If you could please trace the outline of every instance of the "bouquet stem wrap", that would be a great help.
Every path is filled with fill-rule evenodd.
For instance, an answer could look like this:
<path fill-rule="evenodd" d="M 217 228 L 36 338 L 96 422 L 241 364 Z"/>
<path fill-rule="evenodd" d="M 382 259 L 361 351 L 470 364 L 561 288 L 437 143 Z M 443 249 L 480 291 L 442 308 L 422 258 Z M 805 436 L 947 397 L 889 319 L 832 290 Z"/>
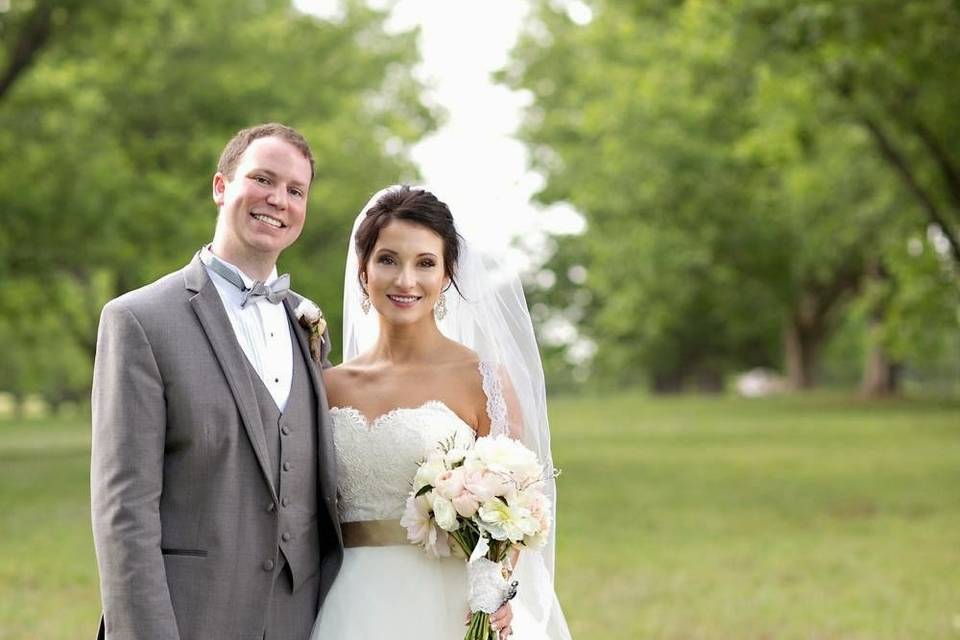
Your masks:
<path fill-rule="evenodd" d="M 467 569 L 468 589 L 468 601 L 471 611 L 492 614 L 509 598 L 511 591 L 511 584 L 503 577 L 501 565 L 486 558 L 482 557 L 470 562 Z"/>

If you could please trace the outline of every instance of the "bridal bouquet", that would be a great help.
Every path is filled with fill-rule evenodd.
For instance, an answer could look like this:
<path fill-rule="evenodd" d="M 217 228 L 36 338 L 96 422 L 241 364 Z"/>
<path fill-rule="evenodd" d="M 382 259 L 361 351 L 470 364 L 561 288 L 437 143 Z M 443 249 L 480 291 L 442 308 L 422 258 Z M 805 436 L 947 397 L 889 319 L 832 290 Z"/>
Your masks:
<path fill-rule="evenodd" d="M 411 542 L 423 546 L 427 553 L 436 557 L 451 555 L 451 543 L 468 558 L 469 603 L 472 614 L 465 640 L 487 640 L 494 637 L 488 616 L 516 594 L 517 582 L 509 583 L 504 576 L 503 562 L 511 548 L 537 548 L 545 543 L 551 526 L 549 501 L 543 490 L 544 470 L 536 455 L 519 442 L 503 435 L 478 438 L 470 448 L 459 447 L 453 439 L 441 443 L 418 467 L 401 521 Z"/>

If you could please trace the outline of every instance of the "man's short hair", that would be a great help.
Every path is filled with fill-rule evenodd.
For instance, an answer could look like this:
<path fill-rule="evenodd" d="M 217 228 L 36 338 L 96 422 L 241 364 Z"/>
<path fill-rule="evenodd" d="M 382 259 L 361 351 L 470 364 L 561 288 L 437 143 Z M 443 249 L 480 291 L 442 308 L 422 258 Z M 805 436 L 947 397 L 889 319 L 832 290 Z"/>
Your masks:
<path fill-rule="evenodd" d="M 232 180 L 240 158 L 249 146 L 257 139 L 269 137 L 277 137 L 297 148 L 309 162 L 311 171 L 311 184 L 314 177 L 315 163 L 310 147 L 305 138 L 295 129 L 279 123 L 267 123 L 243 129 L 236 133 L 227 144 L 222 152 L 217 165 L 217 171 Z"/>

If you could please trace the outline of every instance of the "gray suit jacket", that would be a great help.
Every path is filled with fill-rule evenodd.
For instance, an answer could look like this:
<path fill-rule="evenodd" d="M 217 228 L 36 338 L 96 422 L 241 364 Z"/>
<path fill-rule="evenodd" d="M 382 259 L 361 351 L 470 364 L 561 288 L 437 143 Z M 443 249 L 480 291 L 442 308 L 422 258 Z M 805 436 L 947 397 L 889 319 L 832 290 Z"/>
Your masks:
<path fill-rule="evenodd" d="M 218 293 L 197 255 L 186 268 L 112 301 L 103 308 L 99 330 L 92 393 L 93 425 L 91 481 L 93 532 L 99 568 L 106 638 L 113 640 L 252 639 L 262 632 L 274 578 L 268 560 L 276 558 L 279 540 L 277 496 L 272 484 L 268 455 L 251 377 Z M 320 368 L 308 365 L 318 405 L 319 525 L 321 534 L 320 597 L 321 603 L 341 565 L 343 550 L 336 505 L 335 456 Z M 309 361 L 307 335 L 294 319 L 296 343 Z M 291 318 L 299 297 L 291 293 L 283 304 Z M 323 361 L 330 344 L 325 335 Z"/>

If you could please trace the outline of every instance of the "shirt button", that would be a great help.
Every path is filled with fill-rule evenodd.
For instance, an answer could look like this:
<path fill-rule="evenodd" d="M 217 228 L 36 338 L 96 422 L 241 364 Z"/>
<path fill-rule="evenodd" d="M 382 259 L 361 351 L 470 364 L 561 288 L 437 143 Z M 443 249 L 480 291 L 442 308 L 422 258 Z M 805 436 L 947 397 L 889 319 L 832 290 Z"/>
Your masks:
<path fill-rule="evenodd" d="M 279 383 L 279 378 L 275 378 L 274 381 L 275 383 Z"/>
<path fill-rule="evenodd" d="M 283 470 L 284 471 L 288 471 L 291 469 L 291 465 L 290 462 L 284 462 L 282 466 Z"/>
<path fill-rule="evenodd" d="M 274 568 L 275 564 L 273 560 L 272 559 L 268 559 L 263 562 L 262 566 L 265 571 L 272 571 Z"/>
<path fill-rule="evenodd" d="M 284 532 L 281 537 L 283 541 L 287 541 L 291 540 L 292 536 L 289 532 Z"/>

